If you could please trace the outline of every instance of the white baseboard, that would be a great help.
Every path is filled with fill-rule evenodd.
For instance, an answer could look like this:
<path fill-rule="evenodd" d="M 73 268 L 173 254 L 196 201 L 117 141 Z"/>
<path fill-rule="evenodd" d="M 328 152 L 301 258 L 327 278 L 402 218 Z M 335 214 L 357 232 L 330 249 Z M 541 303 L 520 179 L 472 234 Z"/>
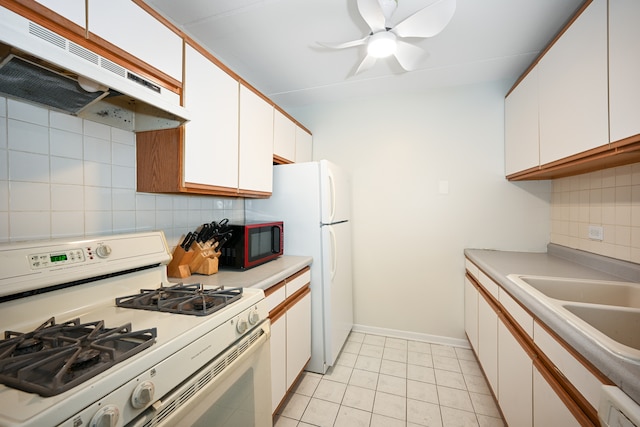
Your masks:
<path fill-rule="evenodd" d="M 376 335 L 380 335 L 384 336 L 431 343 L 463 348 L 471 349 L 469 342 L 465 339 L 460 339 L 448 337 L 427 334 L 405 331 L 383 328 L 354 324 L 352 330 L 352 331 Z"/>

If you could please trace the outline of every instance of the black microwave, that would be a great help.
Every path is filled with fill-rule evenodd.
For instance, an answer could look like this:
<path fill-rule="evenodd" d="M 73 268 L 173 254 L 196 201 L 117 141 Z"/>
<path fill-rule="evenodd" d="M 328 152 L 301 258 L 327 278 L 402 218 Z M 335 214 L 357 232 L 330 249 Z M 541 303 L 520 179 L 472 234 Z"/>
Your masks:
<path fill-rule="evenodd" d="M 234 224 L 230 224 L 229 226 L 232 233 L 231 237 L 226 244 L 222 247 L 219 262 L 219 266 L 240 269 L 246 269 L 254 267 L 274 259 L 282 255 L 283 251 L 284 233 L 282 220 L 277 222 Z"/>

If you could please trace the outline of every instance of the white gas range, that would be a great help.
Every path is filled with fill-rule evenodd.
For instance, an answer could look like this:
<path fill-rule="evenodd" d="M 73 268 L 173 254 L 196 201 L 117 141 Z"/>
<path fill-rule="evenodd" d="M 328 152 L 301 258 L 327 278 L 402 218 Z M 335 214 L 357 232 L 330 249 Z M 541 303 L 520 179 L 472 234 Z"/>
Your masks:
<path fill-rule="evenodd" d="M 189 424 L 211 425 L 213 419 L 220 425 L 233 425 L 242 418 L 242 425 L 271 425 L 269 338 L 270 332 L 263 291 L 259 289 L 219 289 L 168 283 L 166 265 L 171 257 L 161 231 L 63 241 L 29 242 L 0 246 L 0 343 L 0 426 L 75 426 L 174 425 L 176 420 L 188 420 Z M 218 414 L 215 403 L 223 398 L 235 402 L 238 407 Z M 251 382 L 243 381 L 249 371 Z M 242 393 L 245 400 L 233 398 Z M 167 302 L 176 297 L 177 303 Z"/>

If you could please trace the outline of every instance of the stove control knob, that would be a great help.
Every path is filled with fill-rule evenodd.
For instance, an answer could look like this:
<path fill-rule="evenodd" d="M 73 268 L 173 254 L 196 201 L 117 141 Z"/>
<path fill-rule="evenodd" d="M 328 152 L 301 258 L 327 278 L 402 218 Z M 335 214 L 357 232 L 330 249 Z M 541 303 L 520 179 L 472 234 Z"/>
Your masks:
<path fill-rule="evenodd" d="M 151 403 L 154 397 L 155 387 L 152 381 L 144 381 L 136 386 L 132 394 L 131 399 L 131 403 L 134 408 L 140 409 Z"/>
<path fill-rule="evenodd" d="M 120 412 L 117 406 L 110 404 L 100 409 L 92 418 L 89 424 L 90 427 L 115 427 L 118 423 Z"/>
<path fill-rule="evenodd" d="M 96 248 L 96 254 L 101 258 L 106 258 L 111 254 L 112 250 L 110 246 L 106 245 L 101 245 Z"/>
<path fill-rule="evenodd" d="M 260 319 L 259 313 L 255 310 L 254 310 L 250 312 L 248 316 L 248 320 L 251 325 L 256 325 Z"/>
<path fill-rule="evenodd" d="M 238 333 L 242 334 L 246 332 L 248 328 L 247 320 L 239 318 L 237 322 L 236 328 Z"/>

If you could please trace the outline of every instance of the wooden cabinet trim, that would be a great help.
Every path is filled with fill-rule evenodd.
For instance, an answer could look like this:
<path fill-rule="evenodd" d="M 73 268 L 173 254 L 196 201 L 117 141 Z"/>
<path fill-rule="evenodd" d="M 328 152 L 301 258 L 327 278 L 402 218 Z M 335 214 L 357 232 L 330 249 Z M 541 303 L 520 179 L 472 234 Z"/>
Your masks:
<path fill-rule="evenodd" d="M 287 305 L 287 309 L 296 304 L 305 297 L 312 292 L 308 285 L 305 285 L 304 287 L 300 289 L 285 301 L 286 305 Z"/>
<path fill-rule="evenodd" d="M 567 405 L 571 411 L 582 424 L 586 426 L 598 425 L 597 411 L 566 377 L 560 372 L 552 362 L 504 308 L 482 285 L 467 269 L 466 276 L 478 290 L 479 295 L 483 296 L 515 338 L 532 358 L 549 382 L 554 389 L 562 388 L 562 394 L 558 395 L 563 399 L 570 399 L 571 405 Z M 536 316 L 523 306 L 518 299 L 512 298 L 519 304 L 531 315 L 533 319 L 579 363 L 583 366 L 603 384 L 613 384 L 608 378 L 561 338 L 549 327 Z M 482 272 L 485 272 L 474 263 L 468 260 Z M 574 413 L 577 409 L 580 413 L 582 418 Z M 589 420 L 584 424 L 583 419 Z M 488 274 L 484 273 L 487 277 L 491 278 Z M 505 289 L 498 284 L 503 291 Z M 553 377 L 553 381 L 548 380 Z"/>
<path fill-rule="evenodd" d="M 534 359 L 533 362 L 534 367 L 556 394 L 563 402 L 567 408 L 573 415 L 580 424 L 581 426 L 588 427 L 595 427 L 600 425 L 596 415 L 595 421 L 593 420 L 586 414 L 582 410 L 575 401 L 557 381 L 556 377 L 551 373 L 541 359 Z"/>
<path fill-rule="evenodd" d="M 294 163 L 293 161 L 289 160 L 275 154 L 274 153 L 273 159 L 273 163 L 276 164 L 280 165 L 283 164 L 289 164 Z"/>
<path fill-rule="evenodd" d="M 285 279 L 268 288 L 265 290 L 264 291 L 265 297 L 267 297 L 274 293 L 279 289 L 285 286 L 286 284 L 286 279 Z"/>
<path fill-rule="evenodd" d="M 511 181 L 530 180 L 545 180 L 577 175 L 599 170 L 640 162 L 640 135 L 638 135 L 610 144 L 609 144 L 538 167 L 515 173 L 507 176 L 507 179 Z"/>
<path fill-rule="evenodd" d="M 504 97 L 507 97 L 515 88 L 531 71 L 540 61 L 542 58 L 568 29 L 574 22 L 586 9 L 592 2 L 594 0 L 586 0 L 576 11 L 572 16 L 565 24 L 561 29 L 552 39 L 532 63 L 515 82 L 511 88 Z"/>
<path fill-rule="evenodd" d="M 289 282 L 304 274 L 309 271 L 310 271 L 310 267 L 308 266 L 305 267 L 294 274 L 290 276 L 285 279 L 286 282 Z"/>

